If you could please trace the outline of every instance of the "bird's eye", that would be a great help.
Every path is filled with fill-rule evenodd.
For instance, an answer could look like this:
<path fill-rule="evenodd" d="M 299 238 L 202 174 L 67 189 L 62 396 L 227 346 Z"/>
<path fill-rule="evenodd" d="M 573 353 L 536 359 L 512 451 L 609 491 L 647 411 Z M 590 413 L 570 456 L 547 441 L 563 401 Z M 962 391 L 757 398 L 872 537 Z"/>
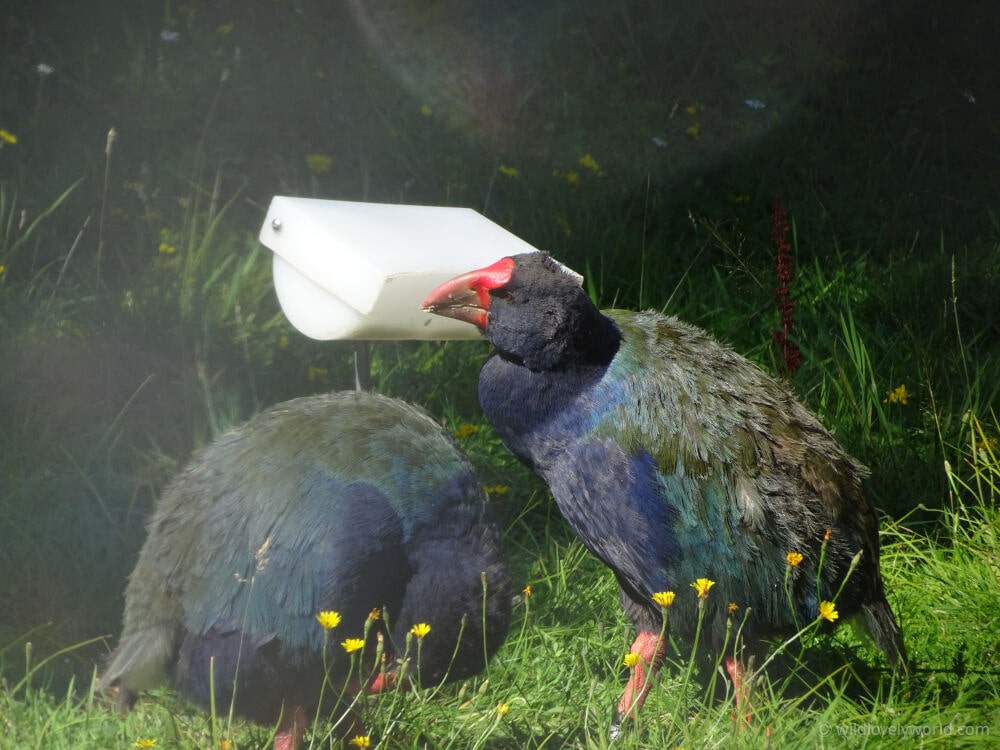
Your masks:
<path fill-rule="evenodd" d="M 493 297 L 505 301 L 510 301 L 513 296 L 509 290 L 503 289 L 492 290 L 491 295 Z"/>

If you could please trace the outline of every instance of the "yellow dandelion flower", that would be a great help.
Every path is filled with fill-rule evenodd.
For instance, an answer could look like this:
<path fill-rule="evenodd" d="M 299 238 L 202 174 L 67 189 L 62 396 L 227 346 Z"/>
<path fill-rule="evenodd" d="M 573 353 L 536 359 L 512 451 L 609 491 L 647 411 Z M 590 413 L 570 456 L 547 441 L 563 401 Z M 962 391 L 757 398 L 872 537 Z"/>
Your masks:
<path fill-rule="evenodd" d="M 698 140 L 700 137 L 700 124 L 696 122 L 685 128 L 685 133 L 694 140 Z"/>
<path fill-rule="evenodd" d="M 985 453 L 994 453 L 1000 444 L 997 437 L 991 436 L 984 436 L 981 438 L 975 438 L 974 445 L 975 450 Z M 0 264 L 0 274 L 3 270 L 3 266 Z"/>
<path fill-rule="evenodd" d="M 794 551 L 787 552 L 786 559 L 790 566 L 795 567 L 799 565 L 803 561 L 804 557 L 801 553 Z"/>
<path fill-rule="evenodd" d="M 429 624 L 425 623 L 418 623 L 411 628 L 410 632 L 419 639 L 423 638 L 430 632 L 431 628 Z"/>
<path fill-rule="evenodd" d="M 322 611 L 315 616 L 320 625 L 326 630 L 330 630 L 337 627 L 341 620 L 341 615 L 335 611 L 330 610 L 326 611 Z"/>
<path fill-rule="evenodd" d="M 134 743 L 134 748 L 151 748 L 155 747 L 157 743 L 156 739 L 152 738 L 146 738 L 138 740 Z"/>
<path fill-rule="evenodd" d="M 168 243 L 161 242 L 158 247 L 158 253 L 166 255 L 174 254 L 176 251 L 176 247 Z"/>
<path fill-rule="evenodd" d="M 322 154 L 313 153 L 306 156 L 306 162 L 308 169 L 317 175 L 327 172 L 332 168 L 332 157 Z"/>
<path fill-rule="evenodd" d="M 422 104 L 420 110 L 422 115 L 426 117 L 431 115 L 433 111 L 431 107 L 426 104 Z"/>
<path fill-rule="evenodd" d="M 729 614 L 732 615 L 736 614 L 739 609 L 739 605 L 734 602 L 730 602 L 727 609 Z"/>
<path fill-rule="evenodd" d="M 347 653 L 352 653 L 361 649 L 364 645 L 364 640 L 360 638 L 348 638 L 340 644 Z"/>
<path fill-rule="evenodd" d="M 348 744 L 358 748 L 369 748 L 371 745 L 371 740 L 369 735 L 357 735 L 351 739 Z"/>
<path fill-rule="evenodd" d="M 12 133 L 4 129 L 0 129 L 0 142 L 13 145 L 18 142 L 18 137 Z"/>
<path fill-rule="evenodd" d="M 487 494 L 494 495 L 499 495 L 506 494 L 509 488 L 507 485 L 501 484 L 495 485 L 484 485 L 483 489 Z"/>
<path fill-rule="evenodd" d="M 641 655 L 635 652 L 631 652 L 624 655 L 623 660 L 623 664 L 630 669 L 634 668 L 638 663 Z"/>
<path fill-rule="evenodd" d="M 574 171 L 570 171 L 565 173 L 564 177 L 570 185 L 578 185 L 580 180 L 580 176 L 578 172 Z"/>
<path fill-rule="evenodd" d="M 377 608 L 373 608 L 370 612 L 368 616 L 368 620 L 372 621 L 376 621 L 380 619 L 381 615 L 381 611 Z"/>
<path fill-rule="evenodd" d="M 221 25 L 216 28 L 216 33 L 222 36 L 227 36 L 231 34 L 234 28 L 234 23 L 226 23 Z"/>
<path fill-rule="evenodd" d="M 883 398 L 883 403 L 907 405 L 908 401 L 912 394 L 907 389 L 905 384 L 900 384 L 897 388 L 887 391 L 885 400 Z"/>
<path fill-rule="evenodd" d="M 467 423 L 458 426 L 454 432 L 455 436 L 460 439 L 464 439 L 481 431 L 479 425 Z"/>
<path fill-rule="evenodd" d="M 598 163 L 590 153 L 586 154 L 578 160 L 578 164 L 584 168 L 596 173 L 600 171 L 600 167 Z"/>
<path fill-rule="evenodd" d="M 691 587 L 695 589 L 699 598 L 703 599 L 707 598 L 709 590 L 715 585 L 715 582 L 706 578 L 700 578 L 691 584 Z"/>
<path fill-rule="evenodd" d="M 509 178 L 517 178 L 519 175 L 519 171 L 517 168 L 508 166 L 501 165 L 498 169 L 500 173 Z"/>
<path fill-rule="evenodd" d="M 835 622 L 839 618 L 839 614 L 837 611 L 834 603 L 829 601 L 822 601 L 819 606 L 819 616 L 831 622 Z"/>
<path fill-rule="evenodd" d="M 532 594 L 532 588 L 530 584 L 526 584 L 522 591 L 523 595 L 527 598 L 530 598 Z"/>
<path fill-rule="evenodd" d="M 499 716 L 503 717 L 509 714 L 511 709 L 509 703 L 501 702 L 496 705 L 496 711 Z"/>
<path fill-rule="evenodd" d="M 219 741 L 220 750 L 232 750 L 233 746 L 233 741 L 227 738 L 224 738 Z"/>
<path fill-rule="evenodd" d="M 664 609 L 670 607 L 675 598 L 675 592 L 671 591 L 659 591 L 661 592 L 656 592 L 651 596 L 654 602 Z"/>

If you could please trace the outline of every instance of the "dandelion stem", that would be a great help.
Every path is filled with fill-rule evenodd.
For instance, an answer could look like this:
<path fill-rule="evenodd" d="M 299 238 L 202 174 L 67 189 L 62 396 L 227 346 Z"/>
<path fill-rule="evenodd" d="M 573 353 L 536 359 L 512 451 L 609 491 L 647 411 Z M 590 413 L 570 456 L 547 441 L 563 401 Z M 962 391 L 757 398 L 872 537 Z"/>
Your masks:
<path fill-rule="evenodd" d="M 694 639 L 691 648 L 691 653 L 687 663 L 682 683 L 682 691 L 684 691 L 690 683 L 691 676 L 693 672 L 696 657 L 705 614 L 705 598 L 699 598 L 698 603 L 698 614 Z"/>
<path fill-rule="evenodd" d="M 794 603 L 790 586 L 790 579 L 792 568 L 791 564 L 786 566 L 784 581 L 784 588 L 787 602 L 789 606 L 795 628 L 798 629 L 799 625 L 797 617 L 797 611 Z"/>
<path fill-rule="evenodd" d="M 489 661 L 489 651 L 487 634 L 488 632 L 487 601 L 488 586 L 487 579 L 487 575 L 485 571 L 481 571 L 482 594 L 481 623 L 484 666 L 484 670 L 488 680 L 490 676 Z"/>

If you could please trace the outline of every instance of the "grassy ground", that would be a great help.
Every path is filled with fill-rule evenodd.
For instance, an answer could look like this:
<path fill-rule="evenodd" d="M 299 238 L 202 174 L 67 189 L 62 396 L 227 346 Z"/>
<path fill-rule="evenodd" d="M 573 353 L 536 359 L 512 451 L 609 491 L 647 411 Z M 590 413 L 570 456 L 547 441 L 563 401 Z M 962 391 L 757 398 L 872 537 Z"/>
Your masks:
<path fill-rule="evenodd" d="M 3 10 L 0 70 L 0 425 L 0 747 L 128 747 L 147 737 L 161 747 L 262 746 L 269 731 L 204 716 L 166 692 L 153 694 L 122 720 L 89 691 L 93 668 L 117 633 L 124 585 L 157 492 L 195 446 L 271 402 L 352 384 L 350 345 L 307 342 L 284 321 L 271 292 L 268 258 L 254 238 L 272 194 L 473 206 L 585 274 L 592 295 L 604 305 L 661 308 L 707 328 L 773 372 L 782 370 L 770 201 L 779 193 L 790 218 L 795 339 L 803 360 L 791 383 L 854 454 L 874 469 L 870 487 L 885 516 L 883 573 L 918 671 L 903 683 L 880 671 L 880 658 L 846 629 L 830 642 L 803 637 L 767 668 L 753 725 L 736 730 L 724 680 L 676 651 L 627 747 L 879 745 L 892 730 L 933 745 L 991 744 L 1000 732 L 998 637 L 989 625 L 1000 612 L 997 417 L 1000 359 L 997 103 L 992 97 L 998 15 L 989 4 L 840 3 L 810 10 L 786 0 L 662 9 L 658 3 L 399 4 L 284 2 L 82 5 L 16 0 Z M 423 404 L 449 424 L 481 427 L 463 438 L 486 483 L 509 488 L 495 496 L 518 575 L 534 592 L 520 603 L 510 639 L 484 676 L 463 685 L 393 696 L 364 708 L 366 727 L 383 747 L 603 747 L 630 639 L 611 577 L 572 539 L 540 484 L 506 455 L 480 417 L 473 384 L 485 351 L 479 344 L 383 343 L 373 349 L 378 389 Z M 319 728 L 314 746 L 337 745 Z"/>

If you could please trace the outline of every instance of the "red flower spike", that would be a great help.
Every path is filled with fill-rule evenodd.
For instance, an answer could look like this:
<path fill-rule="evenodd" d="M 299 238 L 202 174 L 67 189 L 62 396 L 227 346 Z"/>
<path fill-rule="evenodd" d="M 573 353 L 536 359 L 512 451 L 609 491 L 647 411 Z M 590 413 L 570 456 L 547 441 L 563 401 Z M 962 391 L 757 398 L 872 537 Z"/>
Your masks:
<path fill-rule="evenodd" d="M 771 233 L 776 252 L 776 273 L 778 285 L 774 292 L 778 300 L 776 308 L 781 313 L 780 322 L 781 328 L 774 331 L 774 337 L 781 350 L 783 363 L 781 369 L 786 376 L 793 375 L 800 365 L 801 355 L 799 347 L 790 337 L 794 324 L 794 304 L 790 291 L 790 284 L 793 279 L 793 271 L 792 246 L 789 238 L 790 228 L 788 217 L 783 207 L 780 195 L 775 195 L 770 206 Z"/>

